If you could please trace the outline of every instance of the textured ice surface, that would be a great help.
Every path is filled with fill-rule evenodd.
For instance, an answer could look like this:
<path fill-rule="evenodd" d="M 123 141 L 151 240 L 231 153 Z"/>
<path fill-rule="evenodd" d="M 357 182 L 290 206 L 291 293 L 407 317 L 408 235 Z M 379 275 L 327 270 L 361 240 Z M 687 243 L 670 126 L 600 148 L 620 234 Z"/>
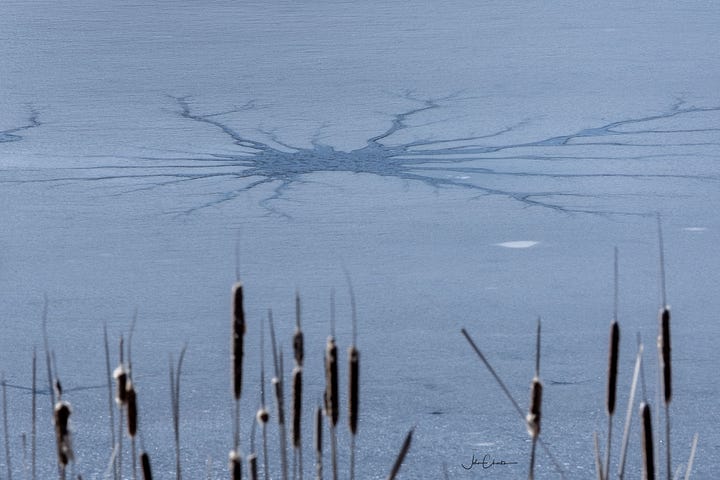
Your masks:
<path fill-rule="evenodd" d="M 665 231 L 668 297 L 673 309 L 674 398 L 672 403 L 674 464 L 686 461 L 693 432 L 701 433 L 695 475 L 706 479 L 717 471 L 718 435 L 708 418 L 717 418 L 718 296 L 720 93 L 718 6 L 704 2 L 543 2 L 390 2 L 80 1 L 70 3 L 3 1 L 0 5 L 0 269 L 1 367 L 7 379 L 14 470 L 20 475 L 23 432 L 30 432 L 30 360 L 33 347 L 42 345 L 40 322 L 44 293 L 49 297 L 48 331 L 68 400 L 72 401 L 78 473 L 100 477 L 109 456 L 102 335 L 103 322 L 114 338 L 127 331 L 135 308 L 139 312 L 133 354 L 145 448 L 151 452 L 158 479 L 174 474 L 167 372 L 168 357 L 189 343 L 182 381 L 182 445 L 186 478 L 223 477 L 231 433 L 228 372 L 229 292 L 234 279 L 236 242 L 248 305 L 248 349 L 242 432 L 245 449 L 257 401 L 259 322 L 272 306 L 288 359 L 295 290 L 302 294 L 308 362 L 307 406 L 320 402 L 322 349 L 329 330 L 330 290 L 337 290 L 340 352 L 351 342 L 344 268 L 353 279 L 358 305 L 363 388 L 357 478 L 385 478 L 406 430 L 416 425 L 413 447 L 402 470 L 403 478 L 439 478 L 446 463 L 451 478 L 474 478 L 483 472 L 462 470 L 474 453 L 520 464 L 493 468 L 493 478 L 523 478 L 530 445 L 521 420 L 460 335 L 461 326 L 469 330 L 524 409 L 534 368 L 534 321 L 543 317 L 544 440 L 572 479 L 593 477 L 592 431 L 606 432 L 604 407 L 606 340 L 613 307 L 612 246 L 620 247 L 620 321 L 622 330 L 619 409 L 623 415 L 638 331 L 646 343 L 647 383 L 654 386 L 656 315 L 660 302 L 655 212 L 662 214 Z M 40 477 L 55 473 L 46 389 L 41 399 Z M 538 459 L 538 478 L 558 478 L 549 460 L 542 452 Z M 636 428 L 629 462 L 637 477 L 639 456 Z M 504 244 L 530 240 L 533 248 L 497 248 Z"/>

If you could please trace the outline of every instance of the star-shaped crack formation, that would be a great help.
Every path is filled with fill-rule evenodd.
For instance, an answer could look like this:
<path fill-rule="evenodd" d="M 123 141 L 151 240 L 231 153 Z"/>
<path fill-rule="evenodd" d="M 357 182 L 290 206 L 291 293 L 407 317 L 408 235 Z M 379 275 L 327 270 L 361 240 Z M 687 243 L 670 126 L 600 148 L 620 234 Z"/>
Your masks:
<path fill-rule="evenodd" d="M 175 213 L 187 214 L 236 200 L 239 196 L 263 185 L 272 186 L 272 192 L 259 203 L 270 213 L 288 216 L 274 206 L 274 201 L 284 198 L 289 187 L 306 182 L 311 175 L 323 172 L 339 172 L 374 175 L 418 182 L 436 188 L 458 188 L 476 192 L 475 197 L 501 196 L 529 207 L 544 208 L 559 212 L 610 215 L 648 215 L 648 212 L 610 210 L 560 203 L 560 200 L 594 198 L 601 195 L 584 192 L 541 189 L 528 191 L 497 186 L 500 182 L 478 182 L 477 178 L 536 179 L 542 180 L 647 179 L 718 181 L 718 176 L 663 171 L 656 173 L 605 170 L 589 172 L 581 167 L 572 169 L 570 173 L 536 170 L 517 171 L 480 166 L 476 163 L 486 160 L 495 163 L 521 160 L 538 161 L 650 160 L 677 154 L 656 152 L 645 155 L 627 155 L 628 150 L 637 147 L 669 148 L 720 145 L 716 138 L 700 143 L 684 139 L 677 143 L 668 143 L 667 139 L 674 135 L 712 134 L 720 132 L 720 128 L 703 125 L 696 128 L 659 128 L 658 124 L 678 124 L 694 115 L 714 115 L 720 113 L 720 107 L 687 106 L 680 100 L 664 113 L 620 120 L 566 134 L 517 143 L 499 143 L 504 135 L 514 131 L 525 122 L 482 135 L 440 139 L 419 139 L 402 143 L 393 142 L 399 133 L 414 128 L 412 121 L 458 97 L 454 96 L 425 100 L 406 92 L 404 99 L 414 103 L 414 107 L 392 115 L 389 126 L 381 133 L 366 140 L 362 147 L 347 151 L 338 150 L 322 142 L 318 133 L 311 139 L 309 148 L 287 144 L 273 132 L 256 129 L 267 141 L 257 140 L 242 134 L 230 124 L 230 117 L 255 108 L 254 101 L 223 111 L 204 113 L 195 111 L 190 97 L 170 97 L 175 106 L 175 113 L 185 120 L 219 131 L 237 151 L 232 153 L 211 153 L 175 158 L 135 157 L 135 160 L 152 160 L 154 165 L 128 164 L 72 168 L 67 170 L 83 170 L 83 175 L 57 177 L 31 181 L 54 182 L 123 180 L 137 182 L 121 194 L 204 181 L 239 181 L 236 188 L 211 194 L 212 199 Z M 596 153 L 599 148 L 622 148 L 621 155 L 603 156 Z M 577 148 L 589 147 L 590 153 L 577 153 Z M 571 155 L 558 154 L 567 148 Z M 20 129 L 4 132 L 10 134 Z"/>

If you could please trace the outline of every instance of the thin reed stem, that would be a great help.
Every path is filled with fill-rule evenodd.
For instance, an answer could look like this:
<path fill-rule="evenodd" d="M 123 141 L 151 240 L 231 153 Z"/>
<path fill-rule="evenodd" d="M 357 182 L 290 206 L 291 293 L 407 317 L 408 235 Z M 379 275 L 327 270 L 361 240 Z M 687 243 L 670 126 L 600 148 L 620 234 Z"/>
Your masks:
<path fill-rule="evenodd" d="M 688 461 L 685 475 L 684 479 L 689 480 L 690 478 L 698 442 L 698 433 L 694 433 L 690 455 Z"/>
<path fill-rule="evenodd" d="M 6 380 L 3 372 L 1 381 L 2 385 L 2 400 L 3 406 L 2 410 L 3 416 L 4 441 L 7 472 L 7 479 L 12 480 L 12 467 L 8 425 L 8 411 L 6 389 Z"/>
<path fill-rule="evenodd" d="M 33 346 L 32 365 L 32 389 L 31 412 L 31 479 L 36 480 L 36 452 L 37 430 L 37 361 L 36 348 Z"/>
<path fill-rule="evenodd" d="M 109 344 L 107 330 L 107 326 L 104 322 L 103 329 L 104 349 L 108 400 L 110 441 L 112 453 L 115 449 L 116 445 L 115 432 L 115 424 L 113 403 L 112 380 L 112 373 L 110 361 Z M 113 461 L 113 478 L 117 480 L 118 478 L 117 462 Z"/>
<path fill-rule="evenodd" d="M 407 434 L 400 450 L 397 456 L 390 473 L 387 478 L 387 480 L 394 480 L 398 473 L 401 467 L 405 457 L 409 450 L 411 445 L 414 428 L 413 428 Z"/>
<path fill-rule="evenodd" d="M 626 457 L 629 441 L 630 430 L 634 403 L 638 381 L 640 375 L 643 349 L 643 345 L 639 343 L 635 364 L 626 414 L 622 442 L 621 447 L 621 451 L 618 469 L 618 476 L 620 480 L 624 479 L 624 473 Z"/>

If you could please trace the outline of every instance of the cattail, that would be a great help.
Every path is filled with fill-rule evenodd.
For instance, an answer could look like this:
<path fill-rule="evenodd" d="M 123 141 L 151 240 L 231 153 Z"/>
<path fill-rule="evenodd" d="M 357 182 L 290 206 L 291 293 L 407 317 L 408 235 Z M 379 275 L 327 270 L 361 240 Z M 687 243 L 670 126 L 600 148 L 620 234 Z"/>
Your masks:
<path fill-rule="evenodd" d="M 152 474 L 149 456 L 146 452 L 142 452 L 140 456 L 141 462 L 141 467 L 144 480 L 152 480 Z"/>
<path fill-rule="evenodd" d="M 658 346 L 661 353 L 662 363 L 662 367 L 664 400 L 666 404 L 670 403 L 672 395 L 671 360 L 670 324 L 670 308 L 666 306 L 660 310 L 660 335 L 658 339 Z"/>
<path fill-rule="evenodd" d="M 652 428 L 651 411 L 650 407 L 646 402 L 641 402 L 640 409 L 642 421 L 642 441 L 643 463 L 643 476 L 644 480 L 655 480 L 655 472 L 653 439 Z"/>
<path fill-rule="evenodd" d="M 258 480 L 257 461 L 257 455 L 253 453 L 247 457 L 248 467 L 248 475 L 250 480 Z"/>
<path fill-rule="evenodd" d="M 349 371 L 349 383 L 348 387 L 349 409 L 348 418 L 349 416 L 349 426 L 352 436 L 357 434 L 358 417 L 359 407 L 359 352 L 355 346 L 351 346 L 348 351 Z"/>
<path fill-rule="evenodd" d="M 54 407 L 54 419 L 56 435 L 56 441 L 58 460 L 59 464 L 64 467 L 74 458 L 71 441 L 69 426 L 69 418 L 72 412 L 69 402 L 59 400 Z"/>
<path fill-rule="evenodd" d="M 126 394 L 127 406 L 127 423 L 128 433 L 130 437 L 136 437 L 138 425 L 136 392 L 132 381 L 128 380 L 126 386 L 127 390 Z"/>
<path fill-rule="evenodd" d="M 541 381 L 536 377 L 532 380 L 531 395 L 531 400 L 529 412 L 526 418 L 527 424 L 527 428 L 529 435 L 533 438 L 537 438 L 540 432 L 541 414 L 542 391 L 543 389 Z"/>
<path fill-rule="evenodd" d="M 295 361 L 298 366 L 302 366 L 304 359 L 304 337 L 301 328 L 301 310 L 300 299 L 299 294 L 296 294 L 296 330 L 293 337 L 293 348 Z"/>
<path fill-rule="evenodd" d="M 296 448 L 300 448 L 301 442 L 301 422 L 302 400 L 302 367 L 297 366 L 293 369 L 292 376 L 292 436 L 293 446 Z"/>
<path fill-rule="evenodd" d="M 244 337 L 246 330 L 245 316 L 243 306 L 243 286 L 239 281 L 232 286 L 233 307 L 232 348 L 233 380 L 233 393 L 236 400 L 240 400 L 242 385 L 242 366 L 244 350 Z"/>
<path fill-rule="evenodd" d="M 231 450 L 229 457 L 229 466 L 231 474 L 231 480 L 240 480 L 241 478 L 242 466 L 240 456 L 236 450 Z"/>
<path fill-rule="evenodd" d="M 315 413 L 315 425 L 314 444 L 316 456 L 316 479 L 321 480 L 322 478 L 322 473 L 323 469 L 322 458 L 323 442 L 322 438 L 323 426 L 323 416 L 322 407 L 317 407 Z"/>
<path fill-rule="evenodd" d="M 614 319 L 611 326 L 609 349 L 608 377 L 607 394 L 607 400 L 606 405 L 608 416 L 608 433 L 605 462 L 605 477 L 609 476 L 610 456 L 612 433 L 612 418 L 615 412 L 619 351 L 619 341 L 620 335 L 618 322 Z"/>
<path fill-rule="evenodd" d="M 116 395 L 115 399 L 117 404 L 124 407 L 127 403 L 127 391 L 128 373 L 126 367 L 122 363 L 114 370 L 113 375 L 116 381 Z"/>
<path fill-rule="evenodd" d="M 327 340 L 325 360 L 326 382 L 326 414 L 331 421 L 331 425 L 335 427 L 338 421 L 339 415 L 339 391 L 337 355 L 337 347 L 334 339 L 331 335 Z"/>
<path fill-rule="evenodd" d="M 407 435 L 400 450 L 390 473 L 386 480 L 393 480 L 396 476 L 399 471 L 402 464 L 406 455 L 410 448 L 413 432 L 412 428 Z"/>

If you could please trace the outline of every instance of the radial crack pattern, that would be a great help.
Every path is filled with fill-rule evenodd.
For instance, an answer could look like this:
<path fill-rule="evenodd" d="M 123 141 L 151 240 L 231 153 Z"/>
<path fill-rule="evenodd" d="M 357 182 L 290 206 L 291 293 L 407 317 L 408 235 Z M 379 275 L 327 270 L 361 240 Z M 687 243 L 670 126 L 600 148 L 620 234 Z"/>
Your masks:
<path fill-rule="evenodd" d="M 720 128 L 708 127 L 689 128 L 693 115 L 714 115 L 720 113 L 720 107 L 697 107 L 678 102 L 664 113 L 615 121 L 570 133 L 518 143 L 502 143 L 503 135 L 514 131 L 525 122 L 482 135 L 439 139 L 418 139 L 404 143 L 392 142 L 399 132 L 413 128 L 412 123 L 457 97 L 422 99 L 406 93 L 405 100 L 415 103 L 414 107 L 391 116 L 389 126 L 382 132 L 366 140 L 364 146 L 348 151 L 342 151 L 322 142 L 319 133 L 311 138 L 309 147 L 294 146 L 284 141 L 272 130 L 257 130 L 263 141 L 246 136 L 232 126 L 229 117 L 255 108 L 253 101 L 224 111 L 200 113 L 195 110 L 190 97 L 171 97 L 179 116 L 202 127 L 219 131 L 238 150 L 234 153 L 212 153 L 174 158 L 136 157 L 127 160 L 152 161 L 152 167 L 143 162 L 65 169 L 66 176 L 21 181 L 61 183 L 77 181 L 92 182 L 112 180 L 125 180 L 131 183 L 122 194 L 202 181 L 216 181 L 233 187 L 211 195 L 211 199 L 182 210 L 187 213 L 233 201 L 246 192 L 261 186 L 271 186 L 274 190 L 259 203 L 271 213 L 285 215 L 273 203 L 286 197 L 289 188 L 320 172 L 341 172 L 366 174 L 418 182 L 436 188 L 457 188 L 477 192 L 478 196 L 503 196 L 528 207 L 538 207 L 563 212 L 642 215 L 646 212 L 599 209 L 552 202 L 573 198 L 593 198 L 593 193 L 562 190 L 548 191 L 548 186 L 530 190 L 526 182 L 514 187 L 500 186 L 519 179 L 535 179 L 543 181 L 644 180 L 663 180 L 718 181 L 718 176 L 662 171 L 658 173 L 619 171 L 609 167 L 600 171 L 590 171 L 581 161 L 650 161 L 684 155 L 656 151 L 667 148 L 690 149 L 699 145 L 720 145 L 714 136 L 711 141 L 692 142 L 690 136 L 717 133 Z M 522 170 L 477 165 L 484 160 L 495 165 L 513 160 L 545 161 L 550 160 L 573 161 L 577 165 L 569 172 Z M 0 138 L 14 137 L 16 132 L 39 125 L 35 112 L 29 125 L 2 132 Z M 653 152 L 628 155 L 629 151 L 652 147 Z M 599 154 L 613 149 L 619 153 L 605 156 Z M 668 127 L 669 123 L 682 125 L 676 129 Z"/>

